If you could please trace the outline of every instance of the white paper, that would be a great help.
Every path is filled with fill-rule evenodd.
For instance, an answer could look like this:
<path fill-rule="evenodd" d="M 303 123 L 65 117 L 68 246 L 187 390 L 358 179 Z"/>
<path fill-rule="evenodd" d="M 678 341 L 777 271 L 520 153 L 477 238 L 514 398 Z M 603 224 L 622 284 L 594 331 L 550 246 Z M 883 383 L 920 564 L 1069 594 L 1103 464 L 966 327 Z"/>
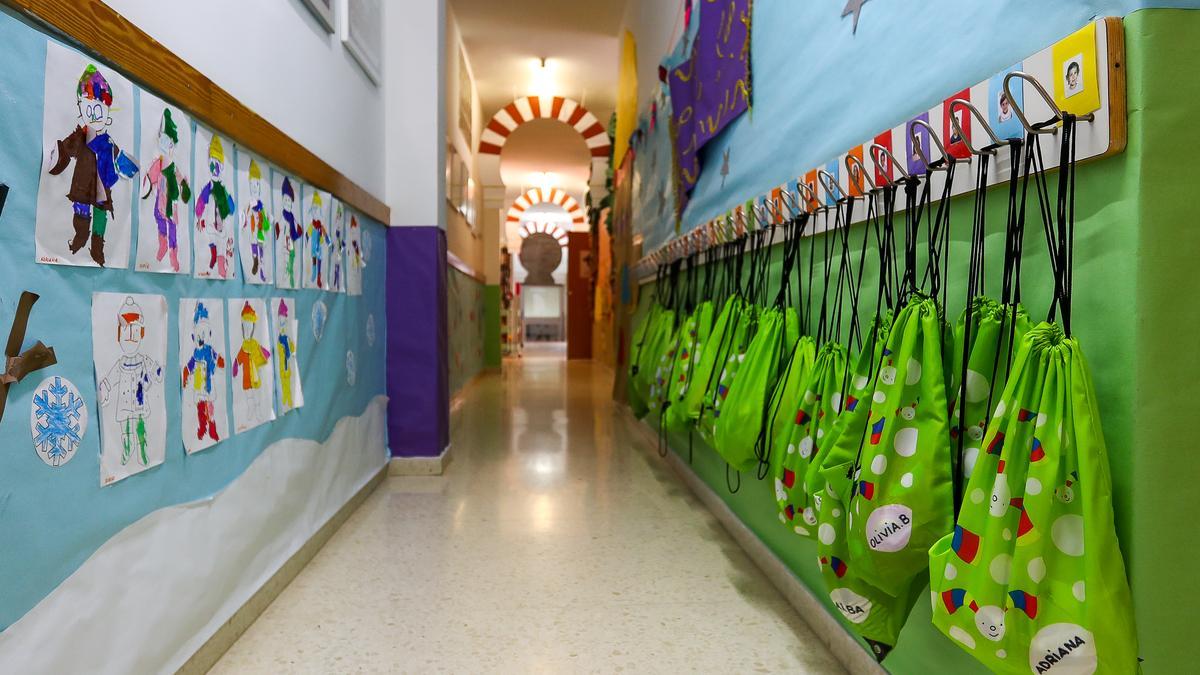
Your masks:
<path fill-rule="evenodd" d="M 304 218 L 301 207 L 302 186 L 300 182 L 278 170 L 272 172 L 272 192 L 275 211 L 275 256 L 276 268 L 275 279 L 277 287 L 285 289 L 300 289 L 304 267 L 303 263 L 304 247 Z"/>
<path fill-rule="evenodd" d="M 303 258 L 304 258 L 304 288 L 325 289 L 325 276 L 330 247 L 331 197 L 329 193 L 309 187 L 304 193 L 304 212 L 305 234 Z"/>
<path fill-rule="evenodd" d="M 326 268 L 326 291 L 345 293 L 346 289 L 346 275 L 347 226 L 348 212 L 344 202 L 332 197 L 333 204 L 330 231 L 330 243 Z"/>
<path fill-rule="evenodd" d="M 355 213 L 351 210 L 348 217 L 349 222 L 347 230 L 347 280 L 346 287 L 348 294 L 357 296 L 362 294 L 362 272 L 366 264 L 366 259 L 363 244 L 362 231 Z"/>
<path fill-rule="evenodd" d="M 271 330 L 265 302 L 261 299 L 234 298 L 229 300 L 231 372 L 233 376 L 233 416 L 235 433 L 240 433 L 275 419 L 274 404 L 273 345 L 270 338 Z"/>
<path fill-rule="evenodd" d="M 314 338 L 317 342 L 321 341 L 328 317 L 328 310 L 326 304 L 321 300 L 316 300 L 311 311 L 311 327 Z"/>
<path fill-rule="evenodd" d="M 193 245 L 195 253 L 194 268 L 196 278 L 228 279 L 237 277 L 234 254 L 237 219 L 237 206 L 234 198 L 235 180 L 233 174 L 235 150 L 233 142 L 199 126 L 196 130 L 193 174 L 195 178 L 194 211 L 195 233 Z M 225 195 L 223 200 L 219 197 L 222 191 Z M 218 201 L 224 201 L 223 207 Z"/>
<path fill-rule="evenodd" d="M 162 463 L 165 457 L 166 435 L 166 411 L 164 391 L 164 369 L 168 328 L 166 299 L 160 295 L 112 293 L 94 293 L 92 301 L 92 339 L 101 434 L 101 485 L 105 486 Z"/>
<path fill-rule="evenodd" d="M 354 387 L 357 379 L 356 357 L 353 351 L 347 351 L 345 359 L 346 375 L 346 381 L 349 387 Z"/>
<path fill-rule="evenodd" d="M 35 230 L 36 258 L 41 263 L 96 267 L 102 259 L 104 267 L 127 268 L 129 264 L 133 200 L 133 179 L 138 171 L 134 151 L 134 101 L 132 84 L 110 67 L 51 41 L 47 44 L 42 137 L 43 159 L 40 171 Z M 76 172 L 96 188 L 72 194 L 71 186 Z M 99 162 L 93 148 L 105 144 L 112 145 L 104 154 L 106 161 Z M 81 169 L 80 158 L 96 165 L 95 176 Z"/>
<path fill-rule="evenodd" d="M 179 324 L 179 365 L 182 381 L 181 423 L 184 448 L 190 454 L 211 447 L 230 435 L 227 410 L 229 360 L 227 356 L 224 302 L 220 298 L 180 299 Z"/>
<path fill-rule="evenodd" d="M 74 384 L 65 378 L 55 375 L 44 379 L 34 391 L 31 403 L 31 428 L 35 450 L 44 463 L 53 467 L 63 466 L 73 458 L 86 433 L 88 422 L 88 407 Z"/>
<path fill-rule="evenodd" d="M 191 215 L 195 187 L 191 179 L 192 123 L 186 114 L 146 91 L 140 93 L 140 159 L 141 175 L 138 192 L 139 212 L 138 238 L 135 266 L 138 271 L 190 274 L 192 268 Z M 170 200 L 172 176 L 177 198 Z"/>
<path fill-rule="evenodd" d="M 294 409 L 302 407 L 304 403 L 298 354 L 299 323 L 294 299 L 286 298 L 271 298 L 270 305 L 272 311 L 274 331 L 274 342 L 276 370 L 279 377 L 281 414 L 285 414 Z"/>
<path fill-rule="evenodd" d="M 239 212 L 238 244 L 243 278 L 250 284 L 271 284 L 274 280 L 274 254 L 275 242 L 273 230 L 274 214 L 272 207 L 271 168 L 259 157 L 239 148 L 237 176 Z"/>

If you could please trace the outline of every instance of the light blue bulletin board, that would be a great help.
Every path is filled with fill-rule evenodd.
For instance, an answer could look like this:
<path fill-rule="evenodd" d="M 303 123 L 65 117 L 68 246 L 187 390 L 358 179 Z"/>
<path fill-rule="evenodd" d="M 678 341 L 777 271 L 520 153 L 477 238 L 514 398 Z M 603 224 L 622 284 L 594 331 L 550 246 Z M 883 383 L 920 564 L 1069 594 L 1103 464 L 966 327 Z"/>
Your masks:
<path fill-rule="evenodd" d="M 48 36 L 5 10 L 0 11 L 0 182 L 11 187 L 0 221 L 0 330 L 5 338 L 21 293 L 27 289 L 42 296 L 30 315 L 25 349 L 39 339 L 56 350 L 58 364 L 32 374 L 11 388 L 0 430 L 0 621 L 0 631 L 19 619 L 118 531 L 158 509 L 209 497 L 240 476 L 268 445 L 285 438 L 326 440 L 339 418 L 363 415 L 371 401 L 385 393 L 384 232 L 381 225 L 358 213 L 367 264 L 363 272 L 363 296 L 247 284 L 240 275 L 232 281 L 199 280 L 187 275 L 159 274 L 112 269 L 44 265 L 34 262 L 34 223 L 42 154 L 43 82 Z M 181 384 L 175 368 L 180 340 L 177 316 L 181 297 L 267 298 L 295 298 L 300 322 L 299 358 L 305 405 L 300 409 L 281 416 L 276 385 L 277 420 L 225 439 L 204 452 L 185 456 L 180 418 Z M 165 389 L 168 419 L 165 463 L 101 489 L 99 467 L 99 429 L 91 341 L 90 300 L 94 291 L 158 294 L 166 297 L 169 314 Z M 29 416 L 33 389 L 47 376 L 59 375 L 75 383 L 89 407 L 89 425 L 74 459 L 56 469 L 44 463 L 34 451 Z M 328 322 L 320 342 L 314 339 L 311 323 L 313 304 L 319 300 L 328 305 Z M 347 352 L 354 352 L 356 383 L 347 383 Z M 137 247 L 138 211 L 133 208 L 133 250 Z M 368 335 L 368 321 L 375 325 L 373 341 Z"/>

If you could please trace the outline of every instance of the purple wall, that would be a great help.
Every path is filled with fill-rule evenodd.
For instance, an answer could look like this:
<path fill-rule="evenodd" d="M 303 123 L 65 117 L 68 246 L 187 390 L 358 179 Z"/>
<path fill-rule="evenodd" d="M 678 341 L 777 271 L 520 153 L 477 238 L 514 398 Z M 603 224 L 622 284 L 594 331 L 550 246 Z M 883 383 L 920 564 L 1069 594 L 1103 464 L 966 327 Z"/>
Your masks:
<path fill-rule="evenodd" d="M 423 227 L 388 227 L 387 244 L 387 314 L 388 444 L 393 457 L 431 457 L 440 455 L 449 443 L 449 406 L 446 321 L 446 241 L 444 231 L 435 226 Z"/>

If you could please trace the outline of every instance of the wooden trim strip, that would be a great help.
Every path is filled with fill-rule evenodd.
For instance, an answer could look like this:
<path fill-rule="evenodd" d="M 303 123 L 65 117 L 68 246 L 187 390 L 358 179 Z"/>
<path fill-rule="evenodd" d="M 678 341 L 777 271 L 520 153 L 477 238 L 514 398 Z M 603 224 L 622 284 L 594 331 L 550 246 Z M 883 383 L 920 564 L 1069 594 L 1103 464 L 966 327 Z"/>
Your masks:
<path fill-rule="evenodd" d="M 345 176 L 243 104 L 128 20 L 99 0 L 0 0 L 4 4 L 109 63 L 138 84 L 185 110 L 200 122 L 314 186 L 332 193 L 347 204 L 386 225 L 390 224 L 390 207 Z"/>

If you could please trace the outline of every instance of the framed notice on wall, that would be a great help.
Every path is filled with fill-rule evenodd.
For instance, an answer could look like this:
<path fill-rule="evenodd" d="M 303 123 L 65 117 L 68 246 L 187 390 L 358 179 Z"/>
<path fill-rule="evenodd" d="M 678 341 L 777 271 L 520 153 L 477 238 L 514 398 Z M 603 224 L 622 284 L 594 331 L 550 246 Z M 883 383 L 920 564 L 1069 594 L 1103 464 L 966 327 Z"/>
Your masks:
<path fill-rule="evenodd" d="M 458 117 L 459 127 L 465 142 L 472 152 L 474 151 L 473 134 L 473 120 L 471 78 L 468 70 L 465 52 L 460 46 L 458 64 Z"/>
<path fill-rule="evenodd" d="M 328 33 L 333 33 L 335 29 L 334 6 L 334 0 L 303 0 L 304 4 L 308 7 L 310 11 L 326 31 Z"/>
<path fill-rule="evenodd" d="M 344 42 L 347 49 L 355 58 L 368 76 L 377 85 L 381 84 L 382 66 L 382 0 L 347 0 L 347 27 Z M 311 2 L 321 2 L 321 0 L 307 0 Z"/>

